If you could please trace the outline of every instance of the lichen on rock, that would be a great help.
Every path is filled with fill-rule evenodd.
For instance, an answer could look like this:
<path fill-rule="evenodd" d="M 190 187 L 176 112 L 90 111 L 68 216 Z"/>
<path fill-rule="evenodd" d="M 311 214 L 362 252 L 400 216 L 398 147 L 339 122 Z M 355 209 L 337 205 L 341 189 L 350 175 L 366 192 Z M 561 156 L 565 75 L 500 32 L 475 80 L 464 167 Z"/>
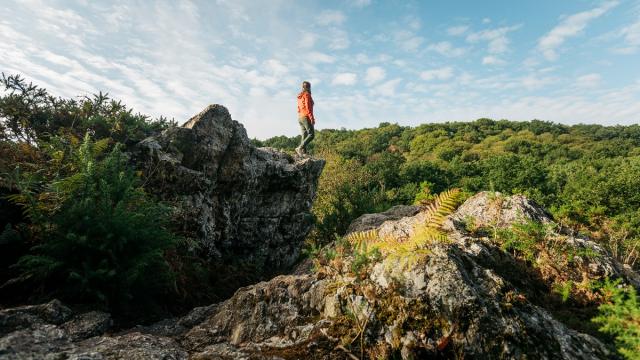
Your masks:
<path fill-rule="evenodd" d="M 316 191 L 318 179 L 325 161 L 308 157 L 300 158 L 269 148 L 256 148 L 251 143 L 242 124 L 232 119 L 227 109 L 220 105 L 211 105 L 179 127 L 173 127 L 140 142 L 133 155 L 133 162 L 143 173 L 146 182 L 145 187 L 174 207 L 174 222 L 183 235 L 192 241 L 205 259 L 218 265 L 218 271 L 223 272 L 226 264 L 232 265 L 245 264 L 250 265 L 251 279 L 271 276 L 287 269 L 298 260 L 303 241 L 314 223 L 310 210 Z"/>

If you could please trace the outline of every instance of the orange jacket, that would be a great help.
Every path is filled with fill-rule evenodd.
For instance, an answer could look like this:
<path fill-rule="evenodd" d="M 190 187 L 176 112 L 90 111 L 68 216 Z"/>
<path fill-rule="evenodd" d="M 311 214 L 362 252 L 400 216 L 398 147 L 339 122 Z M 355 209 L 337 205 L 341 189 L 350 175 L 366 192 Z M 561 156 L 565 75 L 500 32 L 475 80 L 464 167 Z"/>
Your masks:
<path fill-rule="evenodd" d="M 312 123 L 315 123 L 315 119 L 313 113 L 313 108 L 314 102 L 312 98 L 310 93 L 306 91 L 302 91 L 304 92 L 299 93 L 297 98 L 297 102 L 298 116 L 301 117 L 307 116 Z"/>

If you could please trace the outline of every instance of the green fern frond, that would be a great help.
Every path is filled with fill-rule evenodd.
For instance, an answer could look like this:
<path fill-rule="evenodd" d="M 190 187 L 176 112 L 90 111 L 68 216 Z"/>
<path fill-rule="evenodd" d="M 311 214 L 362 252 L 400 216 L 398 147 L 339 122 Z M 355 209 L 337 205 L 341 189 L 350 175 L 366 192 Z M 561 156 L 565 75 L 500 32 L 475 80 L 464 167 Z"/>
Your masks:
<path fill-rule="evenodd" d="M 110 138 L 103 138 L 105 139 L 98 140 L 94 142 L 93 147 L 93 156 L 96 157 L 102 154 L 108 147 L 110 140 Z"/>

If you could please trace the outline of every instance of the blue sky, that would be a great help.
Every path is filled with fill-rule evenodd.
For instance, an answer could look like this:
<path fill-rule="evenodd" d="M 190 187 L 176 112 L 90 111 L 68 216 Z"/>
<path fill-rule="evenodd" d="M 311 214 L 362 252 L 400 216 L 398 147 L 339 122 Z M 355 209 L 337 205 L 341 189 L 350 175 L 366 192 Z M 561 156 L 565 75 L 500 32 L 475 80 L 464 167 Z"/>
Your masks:
<path fill-rule="evenodd" d="M 312 81 L 318 128 L 359 128 L 376 126 L 381 122 L 395 122 L 405 125 L 454 120 L 472 120 L 482 117 L 517 120 L 540 119 L 566 123 L 630 124 L 640 122 L 640 0 L 598 1 L 392 1 L 370 0 L 332 1 L 225 1 L 76 1 L 0 0 L 0 72 L 21 74 L 57 95 L 70 97 L 104 91 L 138 111 L 154 116 L 164 115 L 183 122 L 212 102 L 228 106 L 233 118 L 244 124 L 250 137 L 264 138 L 281 134 L 294 135 L 298 132 L 295 98 L 302 80 Z"/>

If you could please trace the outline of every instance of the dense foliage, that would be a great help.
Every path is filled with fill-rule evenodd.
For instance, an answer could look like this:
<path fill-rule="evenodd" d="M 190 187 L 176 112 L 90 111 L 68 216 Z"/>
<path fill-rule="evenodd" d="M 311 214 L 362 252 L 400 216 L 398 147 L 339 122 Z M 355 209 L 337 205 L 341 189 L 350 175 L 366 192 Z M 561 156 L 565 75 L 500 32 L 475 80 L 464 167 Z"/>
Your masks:
<path fill-rule="evenodd" d="M 518 122 L 503 120 L 480 119 L 472 122 L 453 122 L 406 127 L 383 122 L 376 128 L 357 130 L 318 130 L 311 150 L 314 156 L 324 157 L 329 161 L 320 181 L 320 187 L 314 211 L 319 222 L 314 241 L 324 243 L 331 240 L 334 232 L 342 235 L 346 224 L 363 213 L 382 210 L 396 204 L 409 204 L 425 194 L 438 193 L 448 188 L 458 187 L 469 193 L 485 190 L 494 190 L 509 194 L 524 193 L 548 208 L 563 225 L 588 234 L 602 242 L 621 260 L 636 267 L 640 248 L 640 126 L 563 125 L 542 121 Z M 292 149 L 296 144 L 297 138 L 281 137 L 261 141 L 261 145 Z"/>
<path fill-rule="evenodd" d="M 2 219 L 0 234 L 3 256 L 1 287 L 4 299 L 27 297 L 36 300 L 54 296 L 70 303 L 96 304 L 121 316 L 156 314 L 164 304 L 163 296 L 174 288 L 174 276 L 165 254 L 173 248 L 178 240 L 169 229 L 170 215 L 167 208 L 144 192 L 139 176 L 129 166 L 123 149 L 128 145 L 168 125 L 167 121 L 149 122 L 145 116 L 135 115 L 118 102 L 111 101 L 103 94 L 77 101 L 50 97 L 45 91 L 18 78 L 3 76 L 4 94 L 0 99 L 1 138 L 0 187 L 4 209 L 13 206 L 24 215 L 13 214 Z"/>
<path fill-rule="evenodd" d="M 4 88 L 4 93 L 0 98 L 0 141 L 10 140 L 33 144 L 43 141 L 47 141 L 55 136 L 71 134 L 78 138 L 83 138 L 87 132 L 97 139 L 110 138 L 117 142 L 130 145 L 174 123 L 164 118 L 151 121 L 147 116 L 140 114 L 135 114 L 119 101 L 112 100 L 106 94 L 100 93 L 91 98 L 87 97 L 76 99 L 57 98 L 49 94 L 46 90 L 26 81 L 18 75 L 6 76 L 2 74 L 0 86 Z"/>
<path fill-rule="evenodd" d="M 22 188 L 20 193 L 10 197 L 23 206 L 31 222 L 30 231 L 34 238 L 41 239 L 32 249 L 31 253 L 24 256 L 16 263 L 23 277 L 40 283 L 44 291 L 50 291 L 60 298 L 86 303 L 101 303 L 116 311 L 126 311 L 154 304 L 154 298 L 160 296 L 171 285 L 171 275 L 163 253 L 176 242 L 176 238 L 164 228 L 169 216 L 164 208 L 150 200 L 139 186 L 137 177 L 127 167 L 121 150 L 116 146 L 102 161 L 95 160 L 101 148 L 87 136 L 78 148 L 71 148 L 71 165 L 75 168 L 71 175 L 50 179 L 32 179 L 33 173 L 26 177 L 26 182 L 17 181 Z M 35 193 L 30 186 L 34 180 L 42 184 L 42 190 Z"/>
<path fill-rule="evenodd" d="M 606 333 L 613 335 L 619 351 L 625 358 L 632 359 L 636 359 L 640 358 L 640 302 L 636 291 L 633 287 L 621 285 L 619 281 L 606 281 L 603 285 L 602 290 L 606 297 L 607 301 L 600 306 L 600 315 L 592 320 L 601 326 L 600 330 Z"/>

